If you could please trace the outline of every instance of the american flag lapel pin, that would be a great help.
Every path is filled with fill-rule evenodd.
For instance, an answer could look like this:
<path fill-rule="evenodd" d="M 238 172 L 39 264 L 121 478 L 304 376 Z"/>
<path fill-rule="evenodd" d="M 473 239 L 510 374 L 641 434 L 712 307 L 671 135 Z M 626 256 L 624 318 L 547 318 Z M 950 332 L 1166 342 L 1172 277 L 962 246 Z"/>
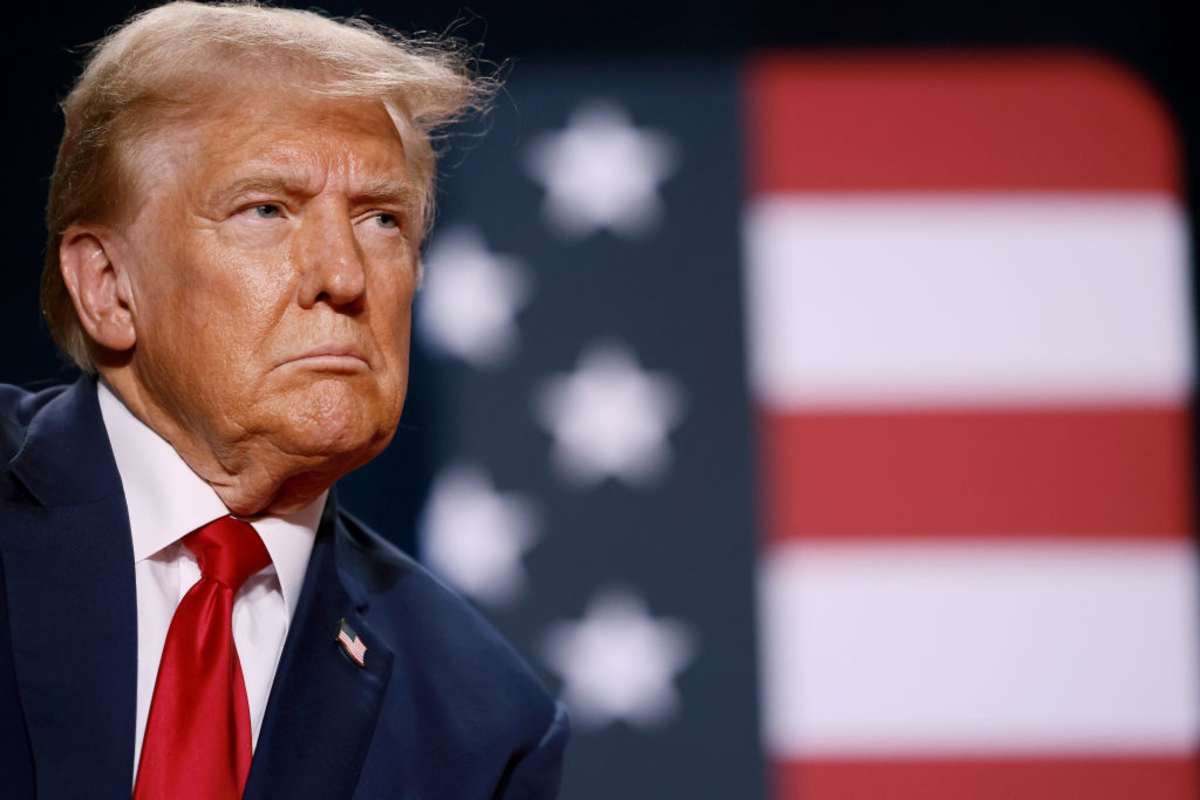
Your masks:
<path fill-rule="evenodd" d="M 357 666 L 361 668 L 365 666 L 365 655 L 367 648 L 355 631 L 347 623 L 343 617 L 340 621 L 337 641 L 345 652 Z"/>

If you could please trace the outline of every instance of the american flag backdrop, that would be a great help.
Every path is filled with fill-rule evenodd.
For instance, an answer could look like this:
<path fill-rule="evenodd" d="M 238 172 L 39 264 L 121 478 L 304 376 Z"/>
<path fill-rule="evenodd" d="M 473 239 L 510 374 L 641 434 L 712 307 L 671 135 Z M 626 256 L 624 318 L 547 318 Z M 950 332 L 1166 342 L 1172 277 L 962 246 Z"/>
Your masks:
<path fill-rule="evenodd" d="M 1074 53 L 776 55 L 742 62 L 519 62 L 485 127 L 451 139 L 416 318 L 413 393 L 400 436 L 381 461 L 348 480 L 349 505 L 387 530 L 398 500 L 377 487 L 417 447 L 435 466 L 417 525 L 421 558 L 494 620 L 571 709 L 574 730 L 563 790 L 567 800 L 660 798 L 922 798 L 1190 798 L 1196 796 L 1200 685 L 1190 403 L 1193 363 L 1190 256 L 1175 132 L 1153 93 L 1116 64 Z"/>
<path fill-rule="evenodd" d="M 1166 114 L 1144 87 L 1112 63 L 1078 56 L 781 59 L 759 63 L 750 71 L 750 201 L 747 218 L 750 347 L 765 509 L 761 568 L 765 738 L 780 796 L 925 798 L 1185 798 L 1197 795 L 1195 758 L 1200 707 L 1188 398 L 1193 378 L 1188 253 L 1176 143 Z"/>

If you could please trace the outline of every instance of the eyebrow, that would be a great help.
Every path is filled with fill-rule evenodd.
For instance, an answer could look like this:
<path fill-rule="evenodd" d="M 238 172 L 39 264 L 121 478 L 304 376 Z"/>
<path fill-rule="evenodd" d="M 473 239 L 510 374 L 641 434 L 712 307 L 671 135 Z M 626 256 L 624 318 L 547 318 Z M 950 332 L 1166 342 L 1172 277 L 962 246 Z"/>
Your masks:
<path fill-rule="evenodd" d="M 211 195 L 212 200 L 218 203 L 224 203 L 244 194 L 257 192 L 265 194 L 298 196 L 308 194 L 303 183 L 298 180 L 280 175 L 257 174 L 238 179 L 228 184 L 219 187 Z"/>
<path fill-rule="evenodd" d="M 274 195 L 280 194 L 296 197 L 311 196 L 313 192 L 310 185 L 296 177 L 274 174 L 259 174 L 244 177 L 218 189 L 212 195 L 216 202 L 224 203 L 244 194 L 257 192 Z M 419 194 L 410 181 L 386 177 L 371 178 L 360 185 L 351 187 L 350 201 L 356 204 L 383 203 L 411 207 Z"/>
<path fill-rule="evenodd" d="M 375 203 L 394 204 L 409 207 L 414 203 L 418 194 L 412 183 L 407 180 L 382 177 L 368 180 L 361 185 L 353 188 L 351 200 L 358 203 Z"/>

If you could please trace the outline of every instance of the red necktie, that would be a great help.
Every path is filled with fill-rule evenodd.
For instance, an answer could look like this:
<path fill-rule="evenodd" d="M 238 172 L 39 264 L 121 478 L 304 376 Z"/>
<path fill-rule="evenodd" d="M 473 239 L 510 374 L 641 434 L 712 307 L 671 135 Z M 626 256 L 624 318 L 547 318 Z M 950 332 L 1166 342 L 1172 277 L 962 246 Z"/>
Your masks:
<path fill-rule="evenodd" d="M 245 580 L 271 562 L 260 537 L 248 523 L 226 516 L 189 533 L 182 541 L 198 560 L 202 577 L 179 602 L 167 633 L 148 718 L 134 793 L 134 800 L 222 800 L 242 797 L 252 755 L 248 701 L 232 630 L 234 596 Z"/>

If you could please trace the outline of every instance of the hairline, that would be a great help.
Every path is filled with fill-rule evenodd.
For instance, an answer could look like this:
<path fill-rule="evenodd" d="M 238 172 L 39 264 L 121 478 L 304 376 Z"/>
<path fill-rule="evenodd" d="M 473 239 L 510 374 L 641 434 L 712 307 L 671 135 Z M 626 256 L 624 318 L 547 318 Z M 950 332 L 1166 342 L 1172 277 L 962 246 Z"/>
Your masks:
<path fill-rule="evenodd" d="M 188 128 L 201 137 L 209 125 L 223 117 L 228 118 L 239 105 L 238 99 L 254 95 L 254 90 L 240 87 L 231 91 L 202 90 L 189 97 L 173 97 L 170 101 L 145 103 L 150 107 L 133 112 L 141 117 L 133 129 L 114 141 L 112 151 L 124 190 L 116 199 L 114 213 L 99 219 L 78 219 L 74 224 L 114 222 L 133 208 L 138 208 L 150 191 L 148 171 L 153 169 L 149 162 L 171 150 L 180 138 L 180 131 Z M 431 221 L 427 212 L 433 189 L 432 173 L 423 182 L 414 167 L 413 145 L 419 147 L 422 139 L 427 146 L 429 138 L 408 124 L 404 115 L 389 98 L 368 94 L 327 94 L 314 90 L 325 84 L 316 80 L 300 83 L 290 82 L 284 92 L 341 107 L 350 113 L 353 107 L 377 103 L 383 108 L 402 148 L 405 167 L 404 182 L 408 187 L 416 217 L 417 245 L 423 241 Z"/>

